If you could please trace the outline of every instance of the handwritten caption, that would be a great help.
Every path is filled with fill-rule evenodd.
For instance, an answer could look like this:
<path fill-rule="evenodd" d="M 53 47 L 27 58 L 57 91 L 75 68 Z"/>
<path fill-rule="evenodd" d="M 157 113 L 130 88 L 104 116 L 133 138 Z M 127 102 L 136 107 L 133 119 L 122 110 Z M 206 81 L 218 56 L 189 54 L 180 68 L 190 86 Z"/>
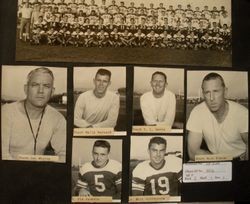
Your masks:
<path fill-rule="evenodd" d="M 232 179 L 232 163 L 230 162 L 215 162 L 211 163 L 187 163 L 183 165 L 183 182 L 186 183 L 205 182 L 212 182 L 227 181 L 231 181 Z"/>

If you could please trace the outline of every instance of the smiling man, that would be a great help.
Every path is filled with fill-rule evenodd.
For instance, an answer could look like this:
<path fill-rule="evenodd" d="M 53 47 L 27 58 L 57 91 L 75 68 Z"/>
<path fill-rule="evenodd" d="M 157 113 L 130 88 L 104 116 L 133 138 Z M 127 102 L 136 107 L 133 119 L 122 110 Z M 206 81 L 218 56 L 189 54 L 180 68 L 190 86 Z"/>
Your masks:
<path fill-rule="evenodd" d="M 65 162 L 66 146 L 66 122 L 64 117 L 55 109 L 47 104 L 54 91 L 54 77 L 52 71 L 44 66 L 31 71 L 27 77 L 27 82 L 24 87 L 24 89 L 27 99 L 2 106 L 2 128 L 1 132 L 2 138 L 2 158 L 6 160 L 16 160 L 20 154 L 27 155 L 44 155 L 46 147 L 51 146 L 53 149 L 55 154 L 59 156 L 60 162 Z"/>
<path fill-rule="evenodd" d="M 181 169 L 182 163 L 181 159 L 175 156 L 165 156 L 167 146 L 167 142 L 164 138 L 160 137 L 152 137 L 148 145 L 148 152 L 150 160 L 146 160 L 138 164 L 133 171 L 132 184 L 132 196 L 149 195 L 165 195 L 176 196 L 180 195 L 179 189 L 180 187 L 181 173 Z"/>
<path fill-rule="evenodd" d="M 80 168 L 79 177 L 77 182 L 77 186 L 76 190 L 79 196 L 110 196 L 116 199 L 120 199 L 121 193 L 121 183 L 122 171 L 121 164 L 117 161 L 110 159 L 109 158 L 110 151 L 111 147 L 109 142 L 105 140 L 96 140 L 93 146 L 92 153 L 93 161 L 86 163 Z"/>
<path fill-rule="evenodd" d="M 116 126 L 117 118 L 118 118 L 119 108 L 120 104 L 119 95 L 107 90 L 111 83 L 111 71 L 104 69 L 99 69 L 96 74 L 93 80 L 94 85 L 94 89 L 85 92 L 81 94 L 78 98 L 76 102 L 74 114 L 74 122 L 75 126 L 83 128 L 92 128 L 90 127 L 99 128 L 111 128 Z"/>
<path fill-rule="evenodd" d="M 198 105 L 193 109 L 187 122 L 188 138 L 188 152 L 191 160 L 195 160 L 195 155 L 214 154 L 226 154 L 231 156 L 235 159 L 242 160 L 248 160 L 248 109 L 237 103 L 226 99 L 227 88 L 226 88 L 224 80 L 218 73 L 209 73 L 204 78 L 202 82 L 202 90 L 205 101 Z M 201 146 L 203 138 L 206 143 L 208 150 L 202 148 Z"/>
<path fill-rule="evenodd" d="M 151 80 L 150 84 L 152 88 L 152 91 L 144 93 L 141 97 L 140 99 L 140 103 L 143 116 L 145 124 L 148 125 L 166 125 L 170 127 L 172 127 L 174 122 L 176 110 L 176 101 L 175 94 L 165 88 L 167 88 L 167 77 L 165 73 L 157 71 L 152 74 Z"/>

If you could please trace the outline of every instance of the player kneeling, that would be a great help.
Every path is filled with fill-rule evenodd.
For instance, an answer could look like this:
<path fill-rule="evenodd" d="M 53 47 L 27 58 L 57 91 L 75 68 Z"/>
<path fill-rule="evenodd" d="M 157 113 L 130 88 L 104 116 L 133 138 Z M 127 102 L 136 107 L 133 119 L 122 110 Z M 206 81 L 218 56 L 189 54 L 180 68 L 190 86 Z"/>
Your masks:
<path fill-rule="evenodd" d="M 151 32 L 147 35 L 147 42 L 148 46 L 152 48 L 153 47 L 159 47 L 159 35 L 152 30 L 153 31 L 149 31 Z"/>
<path fill-rule="evenodd" d="M 141 47 L 145 47 L 146 45 L 146 35 L 143 33 L 142 32 L 140 28 L 134 35 L 134 39 L 132 43 L 134 46 Z"/>
<path fill-rule="evenodd" d="M 132 45 L 132 41 L 134 37 L 133 36 L 131 32 L 130 32 L 126 29 L 122 34 L 121 32 L 121 37 L 120 37 L 122 45 L 126 47 L 131 47 Z"/>
<path fill-rule="evenodd" d="M 188 49 L 192 49 L 197 50 L 199 46 L 198 41 L 198 36 L 194 34 L 193 30 L 191 33 L 190 31 L 190 34 L 186 36 L 186 40 L 187 46 Z"/>
<path fill-rule="evenodd" d="M 42 41 L 43 37 L 45 33 L 40 27 L 36 27 L 38 28 L 32 30 L 32 33 L 30 41 L 31 45 L 40 45 Z"/>
<path fill-rule="evenodd" d="M 78 27 L 76 30 L 72 32 L 71 37 L 72 35 L 71 44 L 74 45 L 76 47 L 78 47 L 82 45 L 83 43 L 82 39 L 83 33 Z"/>
<path fill-rule="evenodd" d="M 160 47 L 167 48 L 171 48 L 173 45 L 172 41 L 172 37 L 170 33 L 169 35 L 166 30 L 164 32 L 160 34 Z"/>
<path fill-rule="evenodd" d="M 71 40 L 71 35 L 70 31 L 68 31 L 66 27 L 63 27 L 58 33 L 57 39 L 58 43 L 62 46 L 66 46 L 69 45 L 69 41 Z"/>
<path fill-rule="evenodd" d="M 108 43 L 109 34 L 103 30 L 102 29 L 99 33 L 98 31 L 96 38 L 97 38 L 97 42 L 99 47 L 105 47 L 109 44 Z"/>
<path fill-rule="evenodd" d="M 173 39 L 175 43 L 174 44 L 174 48 L 181 49 L 185 49 L 187 47 L 185 43 L 185 36 L 181 33 L 180 29 L 175 35 L 174 33 Z"/>
<path fill-rule="evenodd" d="M 48 45 L 55 45 L 55 43 L 57 39 L 58 30 L 57 32 L 52 26 L 46 33 Z"/>
<path fill-rule="evenodd" d="M 123 44 L 122 43 L 120 36 L 120 33 L 119 33 L 117 28 L 114 28 L 114 29 L 110 34 L 109 44 L 114 47 L 119 47 Z"/>
<path fill-rule="evenodd" d="M 89 29 L 87 29 L 87 30 L 84 34 L 84 43 L 85 47 L 92 47 L 96 45 L 97 44 L 94 39 L 95 39 L 95 34 L 96 36 L 95 32 L 94 32 Z"/>

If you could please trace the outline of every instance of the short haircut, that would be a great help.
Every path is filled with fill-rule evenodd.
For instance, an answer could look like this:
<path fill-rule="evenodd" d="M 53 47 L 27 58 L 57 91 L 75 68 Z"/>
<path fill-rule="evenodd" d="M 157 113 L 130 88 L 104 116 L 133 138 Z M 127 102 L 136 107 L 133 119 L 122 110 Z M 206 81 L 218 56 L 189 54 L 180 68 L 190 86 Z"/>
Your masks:
<path fill-rule="evenodd" d="M 201 88 L 202 87 L 203 90 L 203 85 L 205 81 L 214 80 L 215 79 L 219 79 L 220 80 L 223 87 L 225 87 L 225 83 L 223 78 L 222 77 L 222 76 L 217 73 L 213 72 L 212 72 L 208 74 L 203 78 L 202 84 Z"/>
<path fill-rule="evenodd" d="M 99 73 L 99 75 L 105 75 L 109 76 L 109 80 L 111 77 L 111 72 L 109 70 L 101 68 L 102 69 L 100 69 L 96 72 L 95 79 Z"/>
<path fill-rule="evenodd" d="M 52 79 L 54 83 L 54 77 L 53 73 L 49 68 L 45 67 L 41 67 L 37 68 L 29 72 L 29 74 L 27 76 L 27 85 L 28 85 L 33 75 L 38 72 L 45 73 L 49 74 L 52 78 Z"/>
<path fill-rule="evenodd" d="M 152 81 L 153 79 L 153 77 L 158 74 L 158 75 L 162 75 L 164 78 L 166 83 L 167 81 L 167 77 L 165 73 L 158 71 L 157 71 L 153 73 L 151 79 Z"/>
<path fill-rule="evenodd" d="M 165 139 L 161 137 L 153 137 L 152 139 L 151 137 L 149 144 L 148 145 L 148 149 L 150 149 L 151 145 L 154 144 L 159 144 L 157 145 L 161 144 L 164 144 L 166 148 L 167 144 L 167 143 L 166 139 Z"/>
<path fill-rule="evenodd" d="M 105 140 L 96 140 L 93 146 L 93 148 L 94 150 L 94 147 L 98 147 L 107 148 L 108 150 L 108 154 L 110 151 L 110 149 L 111 147 L 109 142 Z"/>

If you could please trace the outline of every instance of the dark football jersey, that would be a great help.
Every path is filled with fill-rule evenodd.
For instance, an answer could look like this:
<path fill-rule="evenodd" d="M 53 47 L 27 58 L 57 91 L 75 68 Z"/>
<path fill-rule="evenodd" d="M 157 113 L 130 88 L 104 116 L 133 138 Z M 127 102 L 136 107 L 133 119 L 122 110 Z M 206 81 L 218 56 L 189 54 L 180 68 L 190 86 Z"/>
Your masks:
<path fill-rule="evenodd" d="M 77 184 L 78 187 L 87 189 L 93 196 L 115 196 L 118 192 L 119 186 L 121 186 L 121 164 L 118 162 L 114 160 L 109 160 L 109 161 L 106 166 L 102 168 L 98 168 L 94 167 L 92 163 L 87 163 L 85 164 L 80 168 L 79 177 Z"/>
<path fill-rule="evenodd" d="M 177 196 L 180 194 L 179 190 L 179 186 L 181 178 L 181 173 L 182 163 L 181 159 L 176 157 L 177 156 L 168 156 L 166 157 L 165 158 L 165 162 L 161 168 L 159 169 L 155 169 L 155 168 L 151 166 L 150 161 L 146 161 L 139 163 L 136 167 L 133 172 L 132 187 L 132 193 L 138 191 L 143 193 L 143 195 L 164 195 Z"/>

